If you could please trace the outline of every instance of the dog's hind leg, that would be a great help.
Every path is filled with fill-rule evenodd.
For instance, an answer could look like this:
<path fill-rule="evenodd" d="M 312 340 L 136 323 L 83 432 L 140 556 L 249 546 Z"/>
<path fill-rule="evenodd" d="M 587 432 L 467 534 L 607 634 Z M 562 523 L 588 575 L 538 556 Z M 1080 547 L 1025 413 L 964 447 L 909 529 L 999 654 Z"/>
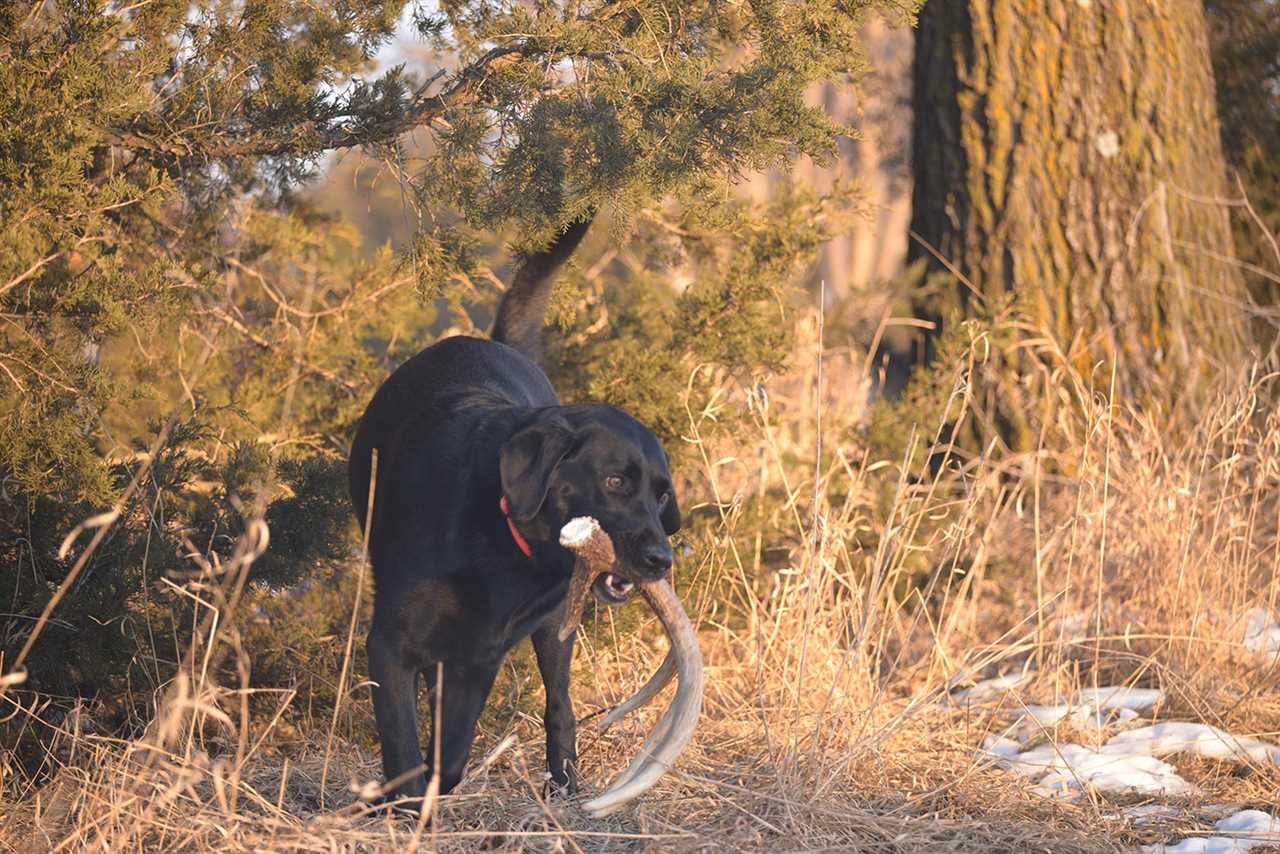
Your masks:
<path fill-rule="evenodd" d="M 500 662 L 492 665 L 446 662 L 443 668 L 443 684 L 432 685 L 432 724 L 431 739 L 425 747 L 434 759 L 436 734 L 439 727 L 440 779 L 439 794 L 447 794 L 461 781 L 474 739 L 476 724 L 495 680 Z M 438 702 L 440 721 L 435 719 Z M 435 695 L 438 690 L 440 694 L 438 700 Z"/>
<path fill-rule="evenodd" d="M 576 753 L 576 721 L 569 693 L 570 667 L 573 651 L 574 635 L 562 642 L 557 638 L 560 620 L 558 611 L 543 626 L 535 631 L 531 637 L 543 681 L 546 698 L 544 725 L 546 736 L 546 754 L 552 785 L 571 794 L 577 792 Z"/>
<path fill-rule="evenodd" d="M 383 766 L 385 778 L 392 788 L 386 793 L 386 797 L 421 797 L 426 791 L 426 775 L 419 744 L 416 709 L 417 670 L 404 661 L 396 644 L 382 636 L 375 630 L 370 633 L 367 646 L 370 676 L 374 683 L 373 694 L 375 717 L 383 753 Z"/>

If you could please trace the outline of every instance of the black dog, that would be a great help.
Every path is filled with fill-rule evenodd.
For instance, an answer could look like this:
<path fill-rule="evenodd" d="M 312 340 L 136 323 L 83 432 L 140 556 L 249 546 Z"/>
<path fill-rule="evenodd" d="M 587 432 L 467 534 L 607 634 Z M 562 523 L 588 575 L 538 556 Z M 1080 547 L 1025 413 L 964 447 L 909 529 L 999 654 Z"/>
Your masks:
<path fill-rule="evenodd" d="M 573 555 L 558 544 L 559 529 L 574 516 L 593 515 L 613 538 L 626 573 L 635 580 L 658 578 L 669 572 L 673 557 L 667 538 L 681 526 L 666 453 L 652 433 L 628 415 L 607 405 L 562 406 L 543 371 L 535 363 L 552 275 L 582 240 L 590 220 L 570 226 L 548 250 L 528 256 L 500 304 L 492 340 L 458 336 L 437 342 L 402 365 L 381 385 L 361 419 L 351 450 L 349 476 L 354 513 L 363 525 L 366 515 L 372 448 L 379 452 L 370 546 L 376 589 L 368 656 L 384 771 L 394 797 L 421 798 L 433 771 L 439 771 L 441 793 L 447 793 L 461 780 L 478 719 L 504 656 L 522 639 L 531 635 L 546 693 L 547 762 L 554 785 L 576 791 L 576 722 L 568 691 L 573 639 L 558 641 L 557 628 L 573 565 Z M 417 679 L 424 673 L 430 691 L 441 691 L 428 746 L 439 742 L 439 769 L 422 759 L 417 721 Z M 626 600 L 631 582 L 612 574 L 599 577 L 591 589 L 598 600 L 611 605 Z M 437 665 L 442 665 L 443 685 L 436 684 Z"/>

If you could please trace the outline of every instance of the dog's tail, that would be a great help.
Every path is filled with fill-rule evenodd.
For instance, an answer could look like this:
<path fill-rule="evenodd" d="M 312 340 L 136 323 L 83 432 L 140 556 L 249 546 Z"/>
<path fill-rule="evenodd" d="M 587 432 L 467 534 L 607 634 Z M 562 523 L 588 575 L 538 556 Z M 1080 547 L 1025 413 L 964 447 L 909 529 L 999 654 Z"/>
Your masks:
<path fill-rule="evenodd" d="M 571 224 L 545 249 L 527 255 L 519 267 L 510 286 L 500 300 L 491 337 L 518 350 L 537 362 L 541 354 L 542 327 L 554 275 L 577 247 L 589 229 L 593 216 L 589 215 L 583 219 Z"/>

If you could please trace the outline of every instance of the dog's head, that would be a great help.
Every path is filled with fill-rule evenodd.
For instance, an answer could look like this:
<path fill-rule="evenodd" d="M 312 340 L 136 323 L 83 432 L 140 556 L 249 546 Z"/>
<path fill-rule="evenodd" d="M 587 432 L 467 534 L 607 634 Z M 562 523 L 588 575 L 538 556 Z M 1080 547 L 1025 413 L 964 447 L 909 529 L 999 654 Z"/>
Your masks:
<path fill-rule="evenodd" d="M 551 408 L 507 441 L 500 453 L 500 478 L 513 520 L 530 539 L 553 540 L 566 521 L 581 516 L 594 516 L 613 540 L 621 567 L 632 580 L 660 579 L 670 571 L 673 557 L 668 537 L 681 527 L 681 517 L 671 480 L 668 456 L 655 436 L 638 421 L 611 406 L 595 405 Z M 597 599 L 609 604 L 625 600 L 632 586 L 628 580 L 605 574 L 592 587 Z"/>

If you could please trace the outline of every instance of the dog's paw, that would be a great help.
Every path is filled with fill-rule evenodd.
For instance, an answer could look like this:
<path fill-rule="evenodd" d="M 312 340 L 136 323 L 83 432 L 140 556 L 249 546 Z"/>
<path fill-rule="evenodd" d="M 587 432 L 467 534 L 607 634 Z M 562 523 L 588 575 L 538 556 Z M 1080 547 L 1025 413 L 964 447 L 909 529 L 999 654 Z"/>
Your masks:
<path fill-rule="evenodd" d="M 543 787 L 543 799 L 548 800 L 556 800 L 572 798 L 578 794 L 578 783 L 576 774 L 564 774 L 558 779 L 554 776 L 549 776 L 546 780 Z"/>
<path fill-rule="evenodd" d="M 425 800 L 424 796 L 399 793 L 388 793 L 362 799 L 368 804 L 368 809 L 371 814 L 384 814 L 396 818 L 406 818 L 416 820 L 420 817 Z"/>

